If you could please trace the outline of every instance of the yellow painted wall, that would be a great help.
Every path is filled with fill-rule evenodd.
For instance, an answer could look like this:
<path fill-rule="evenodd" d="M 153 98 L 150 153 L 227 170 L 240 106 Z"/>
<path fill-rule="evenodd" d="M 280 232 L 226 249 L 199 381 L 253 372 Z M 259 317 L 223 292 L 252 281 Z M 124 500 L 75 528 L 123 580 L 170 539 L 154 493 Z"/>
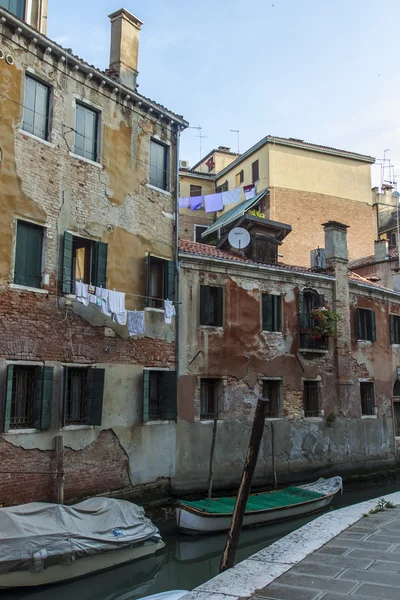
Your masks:
<path fill-rule="evenodd" d="M 179 197 L 190 197 L 190 185 L 197 185 L 202 187 L 202 195 L 212 194 L 215 190 L 215 184 L 213 180 L 207 180 L 202 178 L 198 178 L 186 176 L 184 174 L 180 174 L 179 179 Z"/>

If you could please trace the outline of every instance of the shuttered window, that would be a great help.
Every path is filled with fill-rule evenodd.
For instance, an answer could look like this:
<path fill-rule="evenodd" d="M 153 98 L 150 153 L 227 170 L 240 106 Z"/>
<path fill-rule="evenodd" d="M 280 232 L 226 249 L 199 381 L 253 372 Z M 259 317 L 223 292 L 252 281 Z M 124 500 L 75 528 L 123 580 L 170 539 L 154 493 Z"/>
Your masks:
<path fill-rule="evenodd" d="M 8 10 L 15 15 L 20 19 L 23 20 L 25 19 L 25 7 L 26 3 L 25 0 L 0 0 L 0 6 Z"/>
<path fill-rule="evenodd" d="M 143 422 L 165 420 L 176 420 L 177 416 L 177 383 L 175 371 L 161 371 L 144 369 L 143 374 Z"/>
<path fill-rule="evenodd" d="M 42 262 L 43 236 L 44 230 L 42 227 L 22 221 L 17 221 L 17 228 L 14 277 L 14 283 L 17 284 L 40 289 L 42 276 Z"/>
<path fill-rule="evenodd" d="M 223 288 L 214 286 L 200 286 L 200 326 L 206 326 L 223 327 Z"/>
<path fill-rule="evenodd" d="M 369 341 L 374 342 L 376 339 L 376 332 L 375 311 L 367 309 L 357 308 L 356 311 L 356 332 L 357 340 L 364 341 Z"/>
<path fill-rule="evenodd" d="M 7 369 L 7 380 L 5 402 L 3 430 L 6 432 L 10 430 L 36 428 L 34 429 L 48 430 L 51 426 L 52 398 L 53 390 L 53 367 L 17 365 L 9 365 Z"/>
<path fill-rule="evenodd" d="M 374 386 L 373 382 L 360 382 L 361 409 L 362 415 L 369 416 L 375 414 L 375 405 L 374 390 Z"/>
<path fill-rule="evenodd" d="M 263 398 L 267 400 L 267 404 L 266 415 L 267 418 L 278 418 L 280 415 L 280 400 L 281 380 L 263 380 Z"/>
<path fill-rule="evenodd" d="M 43 139 L 48 139 L 50 111 L 49 110 L 50 106 L 49 102 L 50 94 L 50 87 L 30 75 L 26 75 L 25 82 L 24 107 L 22 128 L 26 131 L 34 135 Z"/>
<path fill-rule="evenodd" d="M 262 330 L 270 332 L 277 332 L 281 331 L 281 296 L 277 295 L 267 294 L 262 294 Z"/>
<path fill-rule="evenodd" d="M 396 315 L 390 314 L 389 319 L 390 339 L 390 343 L 393 344 L 400 344 L 400 316 Z"/>
<path fill-rule="evenodd" d="M 63 426 L 76 425 L 83 425 L 100 426 L 102 421 L 102 415 L 104 384 L 105 373 L 104 369 L 71 367 L 64 367 L 64 389 Z"/>
<path fill-rule="evenodd" d="M 224 183 L 218 186 L 216 186 L 216 193 L 222 193 L 228 191 L 228 181 L 225 181 Z"/>
<path fill-rule="evenodd" d="M 99 161 L 100 135 L 100 116 L 99 112 L 85 105 L 76 102 L 76 114 L 75 137 L 75 153 L 88 159 L 97 162 Z"/>
<path fill-rule="evenodd" d="M 258 181 L 259 179 L 259 162 L 257 159 L 256 161 L 252 163 L 252 182 L 254 183 Z"/>
<path fill-rule="evenodd" d="M 68 232 L 64 232 L 63 262 L 63 293 L 73 294 L 75 281 L 81 281 L 88 284 L 99 287 L 106 288 L 108 245 L 102 242 L 98 242 L 75 236 Z"/>
<path fill-rule="evenodd" d="M 190 185 L 190 197 L 197 197 L 202 195 L 202 186 L 196 185 Z"/>
<path fill-rule="evenodd" d="M 163 190 L 168 190 L 169 184 L 169 150 L 168 146 L 154 140 L 151 140 L 150 145 L 150 174 L 149 181 L 151 185 Z"/>
<path fill-rule="evenodd" d="M 318 381 L 303 381 L 303 405 L 304 413 L 305 417 L 318 417 L 319 413 L 319 396 Z"/>
<path fill-rule="evenodd" d="M 147 306 L 158 308 L 162 308 L 164 305 L 164 300 L 175 301 L 175 268 L 174 261 L 170 261 L 149 255 L 146 258 L 147 283 L 146 300 Z"/>

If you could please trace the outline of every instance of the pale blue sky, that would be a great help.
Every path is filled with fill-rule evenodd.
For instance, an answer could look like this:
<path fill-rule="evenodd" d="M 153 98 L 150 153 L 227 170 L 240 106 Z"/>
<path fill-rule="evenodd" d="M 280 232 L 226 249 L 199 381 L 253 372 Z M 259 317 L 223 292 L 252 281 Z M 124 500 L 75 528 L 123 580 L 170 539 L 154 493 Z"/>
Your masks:
<path fill-rule="evenodd" d="M 237 149 L 237 137 L 229 129 L 240 129 L 240 145 L 242 152 L 267 134 L 300 138 L 310 142 L 347 149 L 381 158 L 385 149 L 400 173 L 400 86 L 398 72 L 400 43 L 396 29 L 400 19 L 400 0 L 204 0 L 195 3 L 190 0 L 123 0 L 124 6 L 144 22 L 141 34 L 139 60 L 139 91 L 183 116 L 193 125 L 201 125 L 203 129 L 203 153 L 222 144 Z M 108 67 L 110 26 L 107 15 L 123 5 L 117 0 L 49 0 L 49 36 L 101 69 Z M 196 130 L 187 130 L 182 137 L 181 158 L 189 159 L 192 165 L 199 159 L 199 141 Z"/>

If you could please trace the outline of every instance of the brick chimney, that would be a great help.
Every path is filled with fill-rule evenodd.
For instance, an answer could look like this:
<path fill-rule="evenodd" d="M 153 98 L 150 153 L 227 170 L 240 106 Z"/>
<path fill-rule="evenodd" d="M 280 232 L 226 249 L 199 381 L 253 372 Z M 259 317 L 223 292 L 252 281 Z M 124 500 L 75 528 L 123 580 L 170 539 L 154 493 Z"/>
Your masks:
<path fill-rule="evenodd" d="M 136 17 L 125 9 L 121 9 L 109 15 L 111 25 L 110 71 L 117 75 L 120 82 L 131 89 L 135 90 L 138 71 L 138 59 L 140 30 L 143 23 Z"/>

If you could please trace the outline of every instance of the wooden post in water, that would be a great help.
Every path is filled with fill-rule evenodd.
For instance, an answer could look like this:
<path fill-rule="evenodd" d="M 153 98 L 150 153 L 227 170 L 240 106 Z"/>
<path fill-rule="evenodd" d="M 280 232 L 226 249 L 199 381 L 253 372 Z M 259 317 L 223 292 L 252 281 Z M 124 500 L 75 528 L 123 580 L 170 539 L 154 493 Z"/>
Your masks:
<path fill-rule="evenodd" d="M 212 442 L 210 454 L 209 468 L 208 491 L 208 498 L 211 498 L 212 494 L 213 472 L 213 460 L 216 442 L 218 415 L 214 420 L 213 431 Z"/>
<path fill-rule="evenodd" d="M 275 445 L 274 424 L 272 420 L 271 423 L 271 451 L 273 479 L 274 490 L 277 490 L 277 477 L 276 471 L 275 450 Z"/>
<path fill-rule="evenodd" d="M 64 447 L 63 436 L 59 435 L 55 437 L 56 464 L 57 476 L 57 504 L 64 504 Z"/>
<path fill-rule="evenodd" d="M 264 429 L 267 401 L 263 398 L 259 398 L 256 408 L 248 450 L 234 511 L 227 541 L 220 565 L 220 573 L 232 567 L 234 563 L 236 552 L 247 504 L 248 498 L 257 461 Z"/>

